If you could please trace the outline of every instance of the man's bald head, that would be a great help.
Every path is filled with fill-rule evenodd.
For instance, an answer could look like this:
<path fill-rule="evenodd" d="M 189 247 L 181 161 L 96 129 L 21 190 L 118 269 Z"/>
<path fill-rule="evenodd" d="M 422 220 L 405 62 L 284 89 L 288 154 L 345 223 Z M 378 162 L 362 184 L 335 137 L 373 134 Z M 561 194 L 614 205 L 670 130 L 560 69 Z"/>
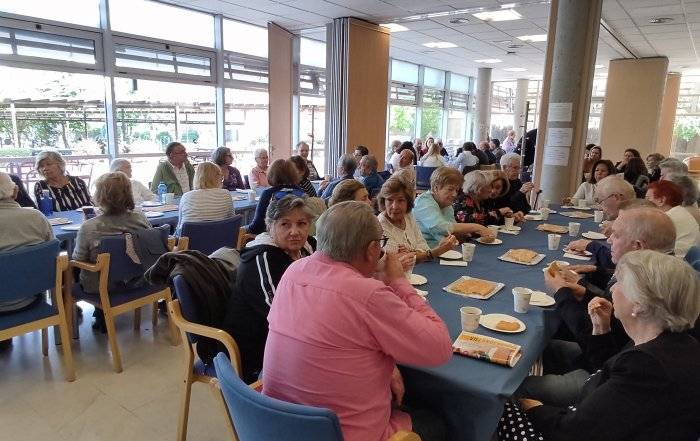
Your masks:
<path fill-rule="evenodd" d="M 631 207 L 620 211 L 618 216 L 612 226 L 612 232 L 608 240 L 611 245 L 611 254 L 613 262 L 617 263 L 624 254 L 632 250 L 647 249 L 667 253 L 674 249 L 676 237 L 675 226 L 669 217 L 660 209 L 651 207 Z"/>
<path fill-rule="evenodd" d="M 635 199 L 636 194 L 632 185 L 618 176 L 607 176 L 599 181 L 596 185 L 595 196 L 608 220 L 614 220 L 618 215 L 620 204 L 629 200 Z"/>

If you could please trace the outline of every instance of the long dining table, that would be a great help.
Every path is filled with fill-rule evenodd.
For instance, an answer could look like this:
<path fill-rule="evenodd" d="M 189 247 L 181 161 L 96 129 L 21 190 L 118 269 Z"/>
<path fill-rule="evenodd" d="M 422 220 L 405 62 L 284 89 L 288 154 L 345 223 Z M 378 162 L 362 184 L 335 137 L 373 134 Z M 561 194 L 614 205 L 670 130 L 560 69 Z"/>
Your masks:
<path fill-rule="evenodd" d="M 522 357 L 513 368 L 454 354 L 447 364 L 433 368 L 401 366 L 407 393 L 413 403 L 426 406 L 437 412 L 446 420 L 449 441 L 490 441 L 500 419 L 505 401 L 515 392 L 541 354 L 561 322 L 552 307 L 544 308 L 531 306 L 527 313 L 514 313 L 512 287 L 524 287 L 545 292 L 543 270 L 552 260 L 564 260 L 576 265 L 586 262 L 564 258 L 562 250 L 570 241 L 581 238 L 581 233 L 598 230 L 598 225 L 591 219 L 573 219 L 560 215 L 561 208 L 555 207 L 558 213 L 550 215 L 548 221 L 525 221 L 518 236 L 498 232 L 503 244 L 491 245 L 477 243 L 473 261 L 466 267 L 440 265 L 438 261 L 417 264 L 413 272 L 427 277 L 427 283 L 416 288 L 429 292 L 426 299 L 445 322 L 453 342 L 461 333 L 460 307 L 471 306 L 480 308 L 484 314 L 501 313 L 517 317 L 527 326 L 522 333 L 500 333 L 480 326 L 473 332 L 510 342 L 522 346 Z M 469 276 L 505 284 L 499 292 L 487 300 L 469 298 L 449 293 L 442 289 L 462 276 Z M 548 251 L 547 233 L 535 229 L 540 223 L 546 223 L 567 226 L 571 221 L 581 223 L 581 229 L 576 238 L 563 233 L 558 251 Z M 530 266 L 502 261 L 497 258 L 512 248 L 526 248 L 546 255 L 540 263 Z"/>

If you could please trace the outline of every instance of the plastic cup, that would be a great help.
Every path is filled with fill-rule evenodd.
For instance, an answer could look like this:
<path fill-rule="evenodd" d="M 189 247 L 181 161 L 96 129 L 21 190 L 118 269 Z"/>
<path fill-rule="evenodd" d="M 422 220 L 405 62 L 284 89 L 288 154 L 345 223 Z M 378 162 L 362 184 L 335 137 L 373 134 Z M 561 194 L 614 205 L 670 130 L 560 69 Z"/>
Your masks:
<path fill-rule="evenodd" d="M 542 201 L 541 204 L 540 208 L 543 209 L 548 209 L 550 205 L 551 201 L 546 199 Z"/>
<path fill-rule="evenodd" d="M 248 200 L 251 201 L 255 201 L 256 196 L 256 192 L 253 190 L 251 190 L 247 192 Z"/>
<path fill-rule="evenodd" d="M 172 204 L 174 200 L 175 194 L 173 193 L 165 193 L 165 203 L 168 204 Z"/>
<path fill-rule="evenodd" d="M 476 247 L 476 245 L 472 243 L 464 243 L 461 245 L 462 253 L 462 260 L 464 261 L 471 262 L 473 259 Z"/>
<path fill-rule="evenodd" d="M 578 207 L 581 208 L 587 208 L 588 206 L 587 200 L 582 198 L 578 200 Z"/>
<path fill-rule="evenodd" d="M 595 210 L 594 213 L 594 222 L 599 223 L 600 223 L 603 221 L 604 213 L 603 211 L 599 210 Z"/>
<path fill-rule="evenodd" d="M 556 250 L 559 248 L 560 242 L 562 236 L 559 234 L 548 234 L 548 249 L 551 250 Z"/>
<path fill-rule="evenodd" d="M 462 330 L 470 332 L 476 330 L 479 324 L 479 320 L 482 313 L 481 309 L 474 307 L 460 307 L 460 313 Z"/>
<path fill-rule="evenodd" d="M 581 226 L 581 224 L 576 222 L 569 222 L 568 226 L 569 232 L 569 236 L 574 237 L 575 237 L 579 234 Z"/>
<path fill-rule="evenodd" d="M 547 208 L 543 208 L 542 210 L 541 208 L 541 219 L 547 221 L 550 213 L 550 210 Z"/>
<path fill-rule="evenodd" d="M 488 226 L 488 229 L 492 232 L 494 236 L 494 240 L 497 238 L 499 230 L 499 227 L 497 226 Z"/>
<path fill-rule="evenodd" d="M 506 217 L 504 220 L 504 226 L 507 230 L 511 230 L 513 228 L 514 224 L 514 218 L 512 217 Z"/>
<path fill-rule="evenodd" d="M 521 287 L 514 287 L 512 291 L 514 299 L 514 311 L 518 313 L 527 313 L 529 309 L 532 292 L 530 289 Z"/>

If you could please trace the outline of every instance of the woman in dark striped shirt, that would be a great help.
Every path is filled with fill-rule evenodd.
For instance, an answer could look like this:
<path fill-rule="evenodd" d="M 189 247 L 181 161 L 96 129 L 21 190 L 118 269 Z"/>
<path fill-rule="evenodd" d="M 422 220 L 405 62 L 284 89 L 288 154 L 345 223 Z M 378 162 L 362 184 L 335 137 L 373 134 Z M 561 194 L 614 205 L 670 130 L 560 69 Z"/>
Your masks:
<path fill-rule="evenodd" d="M 317 197 L 317 193 L 313 185 L 309 180 L 309 174 L 310 172 L 305 159 L 299 155 L 295 155 L 290 158 L 299 173 L 300 179 L 298 186 L 310 197 Z"/>
<path fill-rule="evenodd" d="M 53 198 L 53 211 L 65 211 L 74 210 L 84 206 L 93 205 L 87 186 L 83 180 L 79 178 L 67 175 L 65 170 L 66 166 L 65 161 L 59 153 L 55 151 L 42 151 L 37 156 L 35 162 L 35 167 L 39 173 L 44 179 L 35 183 L 34 192 L 37 204 L 44 190 L 48 190 Z"/>

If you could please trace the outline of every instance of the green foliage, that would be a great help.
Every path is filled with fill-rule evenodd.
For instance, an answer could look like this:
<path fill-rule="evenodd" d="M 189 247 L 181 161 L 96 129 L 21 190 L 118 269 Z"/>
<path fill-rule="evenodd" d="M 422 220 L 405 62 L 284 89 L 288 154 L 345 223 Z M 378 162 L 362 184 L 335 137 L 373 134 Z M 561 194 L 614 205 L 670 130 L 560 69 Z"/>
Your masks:
<path fill-rule="evenodd" d="M 687 142 L 691 140 L 700 134 L 700 125 L 697 121 L 683 120 L 679 120 L 676 124 L 674 128 L 674 135 L 678 138 L 683 140 Z"/>
<path fill-rule="evenodd" d="M 405 107 L 397 106 L 392 106 L 391 110 L 391 114 L 390 133 L 395 134 L 411 135 L 413 124 L 413 117 L 409 115 L 407 110 Z"/>
<path fill-rule="evenodd" d="M 164 147 L 168 144 L 173 141 L 172 137 L 169 132 L 165 131 L 160 131 L 156 136 L 156 140 L 160 143 L 162 147 Z"/>
<path fill-rule="evenodd" d="M 199 135 L 198 131 L 195 130 L 190 128 L 185 131 L 185 132 L 181 134 L 181 138 L 180 141 L 182 142 L 193 143 L 197 143 L 199 139 Z"/>
<path fill-rule="evenodd" d="M 27 157 L 31 156 L 31 149 L 13 148 L 0 148 L 0 157 Z"/>
<path fill-rule="evenodd" d="M 422 112 L 421 121 L 421 132 L 420 136 L 424 138 L 430 134 L 436 137 L 439 136 L 441 130 L 442 124 L 442 109 L 436 108 L 425 107 Z"/>

